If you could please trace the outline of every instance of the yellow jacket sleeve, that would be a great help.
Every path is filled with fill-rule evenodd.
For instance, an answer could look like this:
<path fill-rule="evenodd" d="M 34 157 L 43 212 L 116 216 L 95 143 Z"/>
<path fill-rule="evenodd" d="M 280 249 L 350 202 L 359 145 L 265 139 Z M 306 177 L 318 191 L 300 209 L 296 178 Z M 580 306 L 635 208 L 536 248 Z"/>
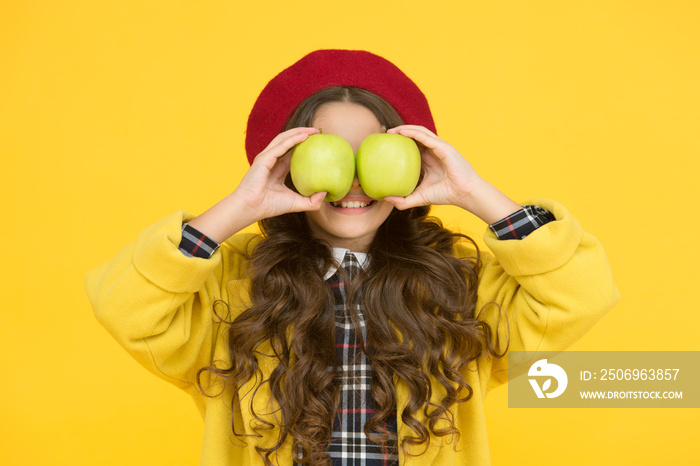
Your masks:
<path fill-rule="evenodd" d="M 241 274 L 245 266 L 241 254 L 225 254 L 227 264 L 222 264 L 221 249 L 209 259 L 185 256 L 179 249 L 182 222 L 193 217 L 179 210 L 142 231 L 135 241 L 120 251 L 113 260 L 90 271 L 85 280 L 88 297 L 98 320 L 121 345 L 140 363 L 153 373 L 185 390 L 196 390 L 196 373 L 200 368 L 211 364 L 220 326 L 212 314 L 214 301 L 224 298 L 221 285 Z M 226 243 L 222 249 L 232 247 Z"/>
<path fill-rule="evenodd" d="M 533 199 L 524 204 L 538 205 L 553 213 L 556 220 L 540 227 L 522 240 L 500 240 L 488 229 L 483 239 L 494 256 L 487 255 L 480 273 L 477 307 L 478 318 L 487 321 L 494 332 L 497 352 L 512 351 L 562 351 L 579 339 L 607 312 L 619 301 L 620 295 L 614 283 L 608 261 L 601 244 L 591 235 L 583 231 L 581 226 L 562 205 L 547 199 Z M 487 382 L 485 392 L 508 381 L 507 356 L 493 359 L 491 365 L 485 364 L 480 369 L 482 382 Z"/>

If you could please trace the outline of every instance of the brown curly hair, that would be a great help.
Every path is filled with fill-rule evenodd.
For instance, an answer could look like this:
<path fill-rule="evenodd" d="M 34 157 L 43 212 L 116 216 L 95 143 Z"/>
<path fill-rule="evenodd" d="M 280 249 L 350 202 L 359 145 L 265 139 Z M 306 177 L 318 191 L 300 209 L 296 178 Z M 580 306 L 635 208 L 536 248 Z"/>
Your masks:
<path fill-rule="evenodd" d="M 445 229 L 437 218 L 429 216 L 429 206 L 400 211 L 395 208 L 378 230 L 368 250 L 369 266 L 352 283 L 349 300 L 355 299 L 357 289 L 362 289 L 362 302 L 367 331 L 366 355 L 373 368 L 371 393 L 379 409 L 365 424 L 364 433 L 374 441 L 385 445 L 396 437 L 383 427 L 396 409 L 395 378 L 406 386 L 409 394 L 408 404 L 399 415 L 412 434 L 402 439 L 400 446 L 428 444 L 430 436 L 459 435 L 449 411 L 453 405 L 471 398 L 473 391 L 462 375 L 468 363 L 486 353 L 499 357 L 494 348 L 492 331 L 488 324 L 476 319 L 477 282 L 481 264 L 478 246 L 468 237 Z M 263 238 L 256 246 L 250 258 L 251 285 L 250 292 L 251 306 L 228 324 L 231 367 L 218 368 L 214 365 L 200 369 L 199 375 L 206 371 L 221 377 L 237 391 L 253 378 L 268 384 L 274 401 L 279 407 L 280 436 L 275 444 L 267 448 L 256 447 L 265 464 L 271 465 L 270 457 L 292 435 L 296 462 L 307 464 L 331 464 L 324 450 L 330 442 L 340 392 L 337 384 L 339 368 L 335 350 L 334 300 L 323 276 L 333 261 L 330 245 L 312 236 L 304 213 L 292 213 L 262 220 L 260 226 Z M 389 128 L 404 124 L 398 114 L 386 101 L 366 90 L 336 86 L 322 91 L 304 101 L 291 116 L 287 128 L 311 125 L 317 109 L 324 103 L 342 101 L 360 104 L 373 111 L 382 125 Z M 256 351 L 265 342 L 269 343 L 278 363 L 267 380 L 263 380 Z M 453 246 L 458 240 L 473 244 L 475 257 L 458 258 L 453 255 Z M 274 428 L 252 411 L 262 429 Z M 438 404 L 431 401 L 434 389 L 444 394 Z M 421 409 L 428 423 L 422 424 L 414 416 Z M 232 432 L 238 436 L 236 425 L 232 417 Z M 439 385 L 431 385 L 431 376 Z"/>

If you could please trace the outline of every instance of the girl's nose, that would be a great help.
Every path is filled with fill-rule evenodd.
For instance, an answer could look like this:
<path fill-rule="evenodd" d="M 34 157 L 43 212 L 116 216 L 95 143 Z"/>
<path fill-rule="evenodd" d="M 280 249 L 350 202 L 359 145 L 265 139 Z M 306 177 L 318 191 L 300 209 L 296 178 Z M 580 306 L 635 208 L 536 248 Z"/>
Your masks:
<path fill-rule="evenodd" d="M 359 179 L 357 175 L 358 174 L 355 174 L 352 185 L 352 187 L 359 187 L 360 185 Z"/>

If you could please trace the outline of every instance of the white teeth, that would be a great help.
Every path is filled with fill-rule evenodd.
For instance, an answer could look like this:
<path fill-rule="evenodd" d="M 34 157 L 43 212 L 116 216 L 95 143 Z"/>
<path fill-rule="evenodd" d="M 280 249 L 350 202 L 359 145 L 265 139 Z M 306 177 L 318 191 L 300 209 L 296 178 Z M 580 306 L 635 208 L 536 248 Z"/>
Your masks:
<path fill-rule="evenodd" d="M 368 206 L 371 202 L 366 202 L 354 201 L 352 202 L 336 202 L 332 203 L 335 207 L 352 208 L 359 208 Z"/>

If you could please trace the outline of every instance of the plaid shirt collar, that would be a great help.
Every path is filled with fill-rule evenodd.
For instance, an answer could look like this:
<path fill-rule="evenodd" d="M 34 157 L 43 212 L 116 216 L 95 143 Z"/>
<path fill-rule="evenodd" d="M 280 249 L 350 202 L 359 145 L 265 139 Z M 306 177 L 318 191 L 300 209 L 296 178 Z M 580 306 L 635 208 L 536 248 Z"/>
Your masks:
<path fill-rule="evenodd" d="M 365 253 L 353 252 L 346 248 L 341 248 L 333 247 L 332 250 L 333 255 L 334 263 L 327 271 L 324 277 L 324 280 L 327 280 L 333 276 L 337 270 L 339 266 L 343 261 L 347 252 L 349 252 L 355 256 L 359 265 L 363 269 L 365 269 L 367 262 L 367 254 Z"/>

